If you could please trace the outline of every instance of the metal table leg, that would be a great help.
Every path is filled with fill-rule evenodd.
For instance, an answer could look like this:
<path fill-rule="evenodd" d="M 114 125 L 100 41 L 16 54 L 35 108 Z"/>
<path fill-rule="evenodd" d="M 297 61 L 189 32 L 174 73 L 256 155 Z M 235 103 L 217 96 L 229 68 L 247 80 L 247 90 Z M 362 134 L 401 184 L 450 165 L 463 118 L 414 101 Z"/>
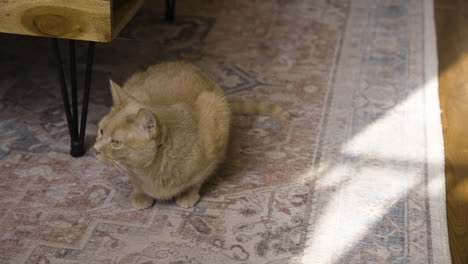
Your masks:
<path fill-rule="evenodd" d="M 71 139 L 71 149 L 70 154 L 74 157 L 80 157 L 84 155 L 84 142 L 86 127 L 90 88 L 95 42 L 89 42 L 88 47 L 88 51 L 86 65 L 85 82 L 85 86 L 82 104 L 81 120 L 79 120 L 78 111 L 78 99 L 77 90 L 76 71 L 75 40 L 69 40 L 70 71 L 71 97 L 72 104 L 71 107 L 65 77 L 58 39 L 52 39 L 52 43 L 56 59 L 59 79 L 65 112 Z"/>
<path fill-rule="evenodd" d="M 176 0 L 166 0 L 166 14 L 165 18 L 166 22 L 172 22 L 174 20 L 175 14 L 175 6 Z"/>

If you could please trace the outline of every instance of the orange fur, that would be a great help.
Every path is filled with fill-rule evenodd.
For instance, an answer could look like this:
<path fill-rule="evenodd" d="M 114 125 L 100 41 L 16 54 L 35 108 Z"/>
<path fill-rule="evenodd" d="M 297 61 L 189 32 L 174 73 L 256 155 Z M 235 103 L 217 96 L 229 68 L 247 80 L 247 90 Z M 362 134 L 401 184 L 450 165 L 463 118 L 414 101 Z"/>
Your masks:
<path fill-rule="evenodd" d="M 228 143 L 231 114 L 231 108 L 225 97 L 222 89 L 192 64 L 184 62 L 171 62 L 152 66 L 144 72 L 136 73 L 121 87 L 111 81 L 111 88 L 114 105 L 110 111 L 99 123 L 98 134 L 94 148 L 97 158 L 107 164 L 123 169 L 128 173 L 134 189 L 131 199 L 135 208 L 146 208 L 152 205 L 154 198 L 163 200 L 175 197 L 178 204 L 183 207 L 192 207 L 198 202 L 200 189 L 203 183 L 223 160 Z M 268 114 L 268 108 L 276 117 L 288 117 L 282 109 L 266 104 L 259 104 L 259 109 L 255 110 L 251 103 L 242 104 L 238 103 L 232 106 L 240 112 Z"/>

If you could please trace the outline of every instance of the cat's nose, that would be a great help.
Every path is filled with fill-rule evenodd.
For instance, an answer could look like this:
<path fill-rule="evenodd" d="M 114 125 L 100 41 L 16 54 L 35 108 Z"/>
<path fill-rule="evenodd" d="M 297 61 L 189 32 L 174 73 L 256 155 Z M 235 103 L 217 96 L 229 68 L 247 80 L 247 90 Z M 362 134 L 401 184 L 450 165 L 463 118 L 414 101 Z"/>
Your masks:
<path fill-rule="evenodd" d="M 94 147 L 93 146 L 92 151 L 93 151 L 95 155 L 99 155 L 101 153 Z"/>

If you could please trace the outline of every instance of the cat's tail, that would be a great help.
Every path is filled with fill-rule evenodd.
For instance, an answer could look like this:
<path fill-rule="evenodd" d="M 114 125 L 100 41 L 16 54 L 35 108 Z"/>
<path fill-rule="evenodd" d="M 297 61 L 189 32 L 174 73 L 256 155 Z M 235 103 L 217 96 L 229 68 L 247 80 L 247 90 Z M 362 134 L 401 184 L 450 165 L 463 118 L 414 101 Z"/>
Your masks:
<path fill-rule="evenodd" d="M 230 100 L 229 102 L 233 113 L 243 114 L 258 115 L 263 115 L 270 116 L 285 120 L 290 120 L 290 113 L 285 110 L 279 106 L 275 104 L 271 104 L 262 102 L 249 102 L 234 100 Z"/>

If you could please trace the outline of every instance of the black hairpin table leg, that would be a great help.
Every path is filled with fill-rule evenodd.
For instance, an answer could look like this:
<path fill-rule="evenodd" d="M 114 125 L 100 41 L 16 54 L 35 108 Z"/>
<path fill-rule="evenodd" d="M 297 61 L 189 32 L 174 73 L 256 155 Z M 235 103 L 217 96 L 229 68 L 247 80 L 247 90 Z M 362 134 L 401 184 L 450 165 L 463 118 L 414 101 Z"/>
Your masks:
<path fill-rule="evenodd" d="M 84 142 L 87 118 L 92 69 L 93 64 L 94 48 L 95 42 L 89 42 L 88 47 L 87 62 L 86 60 L 85 86 L 82 104 L 81 120 L 79 120 L 78 111 L 77 80 L 76 82 L 76 69 L 75 40 L 69 40 L 70 69 L 71 103 L 71 107 L 68 93 L 60 50 L 58 43 L 58 39 L 52 39 L 52 42 L 57 64 L 58 73 L 65 112 L 71 139 L 71 149 L 70 154 L 74 157 L 79 157 L 84 155 Z"/>
<path fill-rule="evenodd" d="M 166 0 L 166 14 L 165 18 L 166 22 L 172 22 L 174 20 L 175 14 L 175 6 L 176 0 Z"/>

